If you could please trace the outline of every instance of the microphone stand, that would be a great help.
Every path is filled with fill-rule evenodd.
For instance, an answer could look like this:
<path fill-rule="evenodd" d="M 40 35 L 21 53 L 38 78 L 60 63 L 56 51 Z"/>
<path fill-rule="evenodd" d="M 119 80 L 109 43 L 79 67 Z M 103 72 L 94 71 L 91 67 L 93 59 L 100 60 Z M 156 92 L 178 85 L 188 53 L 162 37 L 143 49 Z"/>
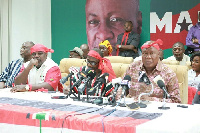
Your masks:
<path fill-rule="evenodd" d="M 122 103 L 118 106 L 122 107 L 126 107 L 125 96 L 126 98 L 126 90 L 124 93 L 124 99 L 123 103 Z"/>
<path fill-rule="evenodd" d="M 137 105 L 141 107 L 139 108 L 146 108 L 148 106 L 146 104 L 142 103 L 141 102 L 140 98 L 142 97 L 140 96 L 147 95 L 151 95 L 153 93 L 154 89 L 153 84 L 151 82 L 151 87 L 152 87 L 151 91 L 148 93 L 142 93 L 139 95 Z"/>
<path fill-rule="evenodd" d="M 66 98 L 70 97 L 71 94 L 73 94 L 75 98 L 79 98 L 73 93 L 75 92 L 72 92 L 72 88 L 73 90 L 72 85 L 72 80 L 70 76 L 70 91 L 67 96 Z"/>
<path fill-rule="evenodd" d="M 159 106 L 158 109 L 166 110 L 171 108 L 170 107 L 166 107 L 166 97 L 167 95 L 164 91 L 163 96 L 163 104 L 160 108 Z"/>

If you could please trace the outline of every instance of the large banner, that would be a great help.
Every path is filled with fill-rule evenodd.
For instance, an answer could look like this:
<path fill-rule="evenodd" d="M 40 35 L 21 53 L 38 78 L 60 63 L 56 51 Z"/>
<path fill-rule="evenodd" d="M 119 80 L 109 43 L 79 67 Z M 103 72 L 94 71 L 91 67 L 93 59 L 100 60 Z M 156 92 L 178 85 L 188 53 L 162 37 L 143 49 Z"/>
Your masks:
<path fill-rule="evenodd" d="M 53 60 L 55 60 L 58 64 L 62 58 L 69 58 L 69 50 L 71 50 L 75 47 L 80 47 L 80 45 L 85 43 L 89 45 L 91 49 L 98 46 L 99 42 L 103 40 L 109 40 L 113 47 L 115 45 L 117 40 L 117 36 L 124 31 L 123 26 L 124 20 L 131 20 L 134 25 L 134 31 L 140 34 L 140 46 L 144 43 L 149 40 L 156 40 L 159 38 L 164 41 L 164 45 L 160 47 L 164 50 L 164 57 L 166 58 L 172 55 L 171 49 L 173 44 L 178 41 L 185 44 L 185 40 L 190 27 L 197 23 L 198 11 L 200 11 L 200 0 L 132 0 L 58 0 L 51 0 L 51 14 L 52 36 L 52 47 L 55 51 L 52 55 Z M 115 55 L 115 51 L 114 49 L 113 55 Z"/>
<path fill-rule="evenodd" d="M 150 36 L 151 40 L 155 40 L 159 38 L 163 40 L 164 44 L 164 45 L 160 47 L 163 49 L 168 49 L 172 48 L 173 44 L 176 42 L 181 42 L 185 45 L 187 34 L 190 28 L 197 23 L 198 17 L 198 11 L 200 11 L 200 1 L 198 0 L 151 0 L 150 15 Z"/>

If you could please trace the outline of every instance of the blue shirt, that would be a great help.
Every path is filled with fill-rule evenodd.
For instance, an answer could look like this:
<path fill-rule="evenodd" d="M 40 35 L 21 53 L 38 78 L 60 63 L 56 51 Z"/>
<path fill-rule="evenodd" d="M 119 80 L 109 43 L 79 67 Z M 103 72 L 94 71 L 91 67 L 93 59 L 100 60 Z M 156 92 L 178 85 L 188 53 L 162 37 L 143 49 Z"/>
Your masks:
<path fill-rule="evenodd" d="M 12 83 L 14 83 L 14 80 L 16 76 L 17 76 L 20 71 L 21 67 L 23 63 L 23 59 L 19 59 L 14 61 L 13 61 L 10 63 L 8 65 L 5 69 L 0 76 L 0 82 L 4 82 L 5 83 L 5 87 L 6 86 L 12 87 Z"/>

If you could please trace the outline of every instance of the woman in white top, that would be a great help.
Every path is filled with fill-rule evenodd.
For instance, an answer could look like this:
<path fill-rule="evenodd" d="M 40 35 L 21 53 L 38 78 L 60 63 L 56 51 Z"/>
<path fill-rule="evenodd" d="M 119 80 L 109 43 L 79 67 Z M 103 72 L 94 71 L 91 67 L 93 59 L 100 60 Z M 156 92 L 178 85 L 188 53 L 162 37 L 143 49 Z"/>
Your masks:
<path fill-rule="evenodd" d="M 191 104 L 195 94 L 198 88 L 198 86 L 200 82 L 200 52 L 196 52 L 198 53 L 194 53 L 191 57 L 191 62 L 192 70 L 191 68 L 188 72 L 188 103 L 190 103 Z"/>

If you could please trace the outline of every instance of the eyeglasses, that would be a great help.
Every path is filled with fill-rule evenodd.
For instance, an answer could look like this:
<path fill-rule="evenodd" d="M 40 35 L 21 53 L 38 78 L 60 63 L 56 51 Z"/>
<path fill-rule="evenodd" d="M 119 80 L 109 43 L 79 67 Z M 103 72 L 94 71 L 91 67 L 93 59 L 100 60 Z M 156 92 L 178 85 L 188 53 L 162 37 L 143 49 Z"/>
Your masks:
<path fill-rule="evenodd" d="M 92 65 L 93 66 L 97 65 L 99 63 L 94 61 L 89 61 L 87 58 L 85 61 L 88 65 L 88 63 Z"/>

